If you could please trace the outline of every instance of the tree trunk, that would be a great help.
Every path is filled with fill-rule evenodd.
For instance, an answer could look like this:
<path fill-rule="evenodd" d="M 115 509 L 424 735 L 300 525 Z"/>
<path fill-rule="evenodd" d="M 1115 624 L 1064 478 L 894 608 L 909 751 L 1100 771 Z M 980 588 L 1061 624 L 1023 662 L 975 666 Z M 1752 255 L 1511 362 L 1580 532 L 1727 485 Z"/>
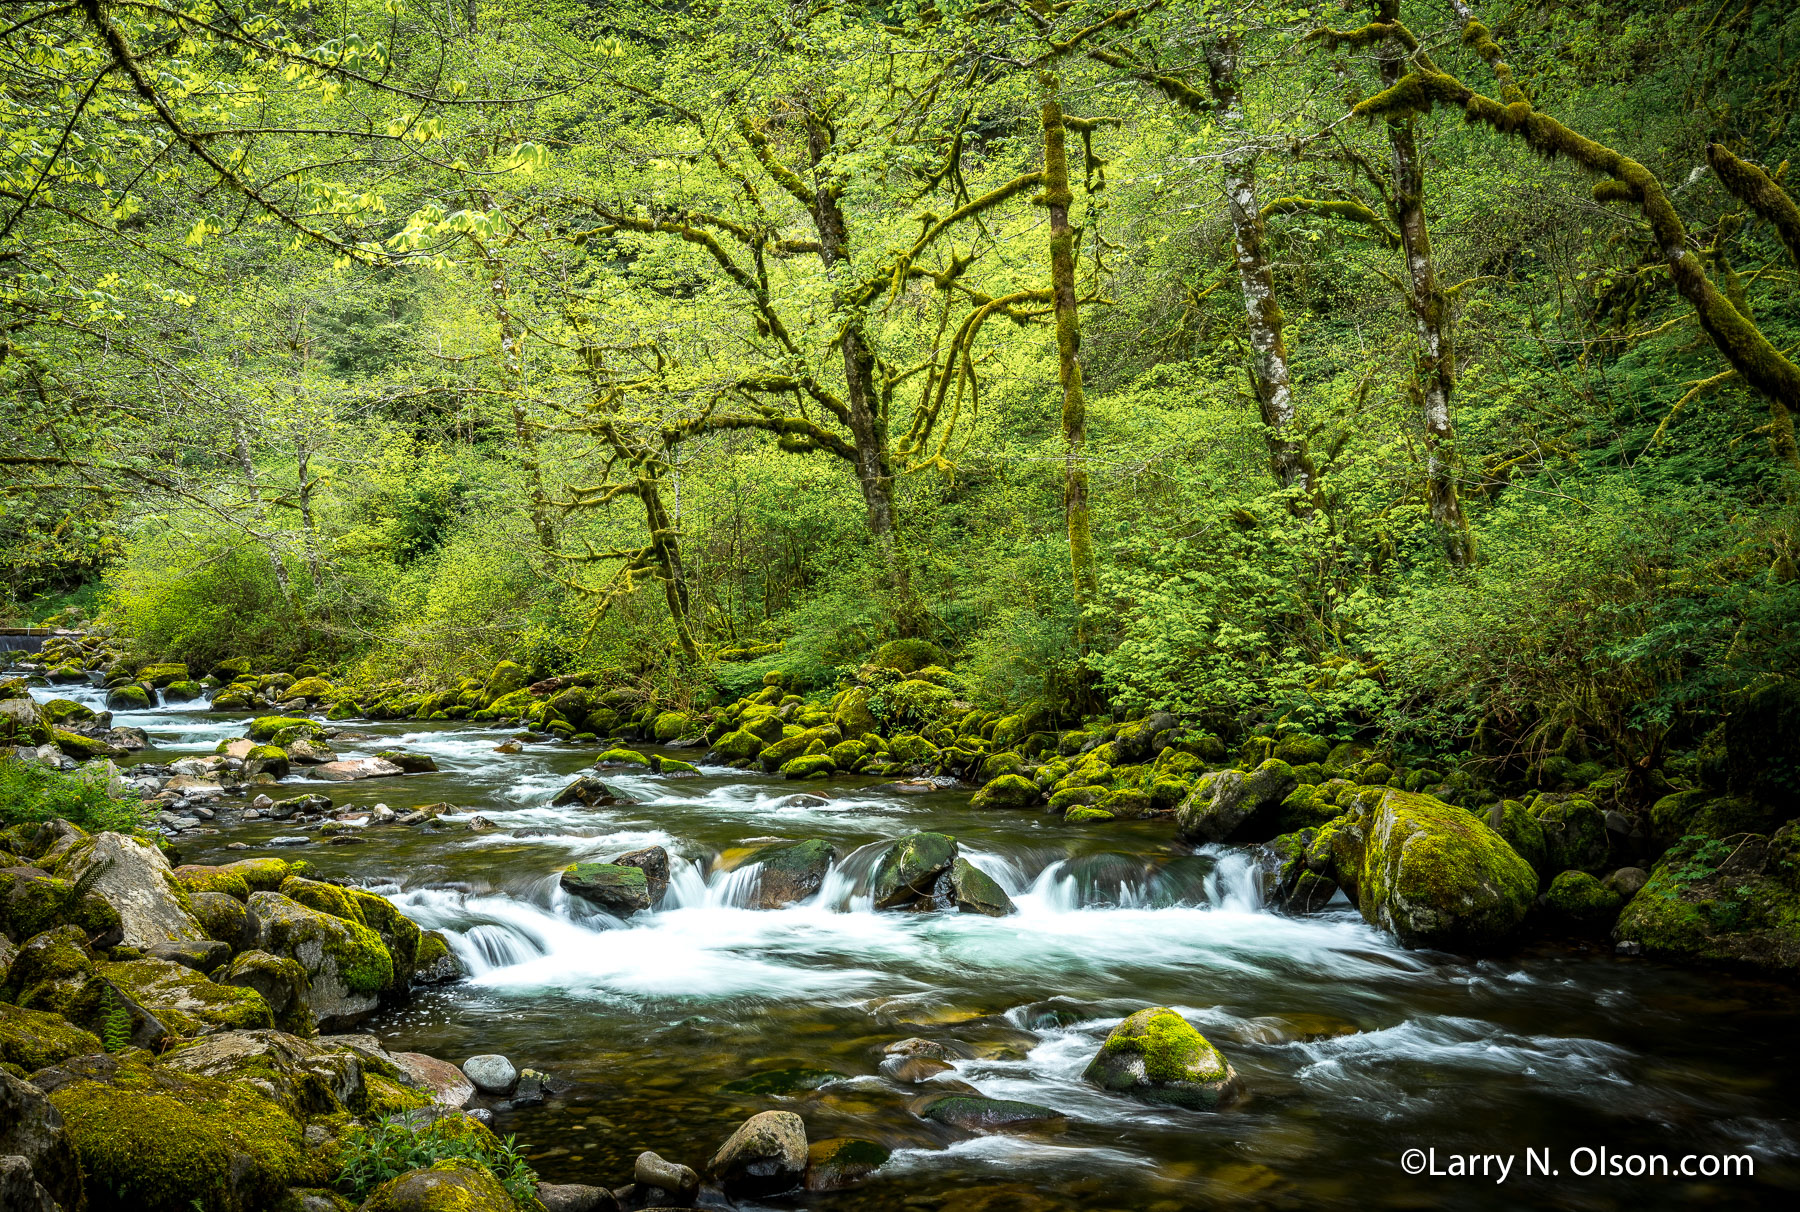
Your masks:
<path fill-rule="evenodd" d="M 879 407 L 875 382 L 876 360 L 859 315 L 846 315 L 839 344 L 847 387 L 847 405 L 855 452 L 855 472 L 866 504 L 869 529 L 881 549 L 892 587 L 904 597 L 909 591 L 908 576 L 895 545 L 894 478 L 889 457 L 886 419 Z M 849 258 L 847 224 L 838 200 L 839 188 L 822 166 L 830 146 L 830 134 L 817 119 L 808 121 L 808 148 L 814 174 L 814 219 L 819 238 L 821 259 L 828 271 Z"/>
<path fill-rule="evenodd" d="M 466 23 L 468 32 L 472 34 L 478 32 L 478 11 L 477 0 L 465 0 L 464 6 Z"/>
<path fill-rule="evenodd" d="M 1393 210 L 1410 283 L 1409 305 L 1413 313 L 1420 349 L 1416 364 L 1425 433 L 1428 508 L 1451 564 L 1466 566 L 1473 556 L 1473 543 L 1458 494 L 1451 402 L 1455 379 L 1455 354 L 1449 329 L 1450 303 L 1437 278 L 1423 206 L 1424 172 L 1413 129 L 1414 115 L 1390 116 L 1386 123 L 1393 160 Z M 1391 38 L 1384 42 L 1380 63 L 1384 87 L 1392 87 L 1403 73 L 1399 45 Z"/>
<path fill-rule="evenodd" d="M 496 318 L 500 332 L 500 359 L 502 391 L 509 403 L 520 465 L 526 476 L 530 505 L 530 518 L 540 547 L 547 555 L 557 552 L 557 539 L 552 519 L 552 509 L 544 486 L 536 438 L 523 404 L 523 330 L 510 309 L 510 287 L 504 268 L 496 257 L 484 250 L 488 260 Z"/>
<path fill-rule="evenodd" d="M 1098 595 L 1089 513 L 1089 484 L 1085 458 L 1085 398 L 1080 353 L 1080 330 L 1075 275 L 1075 235 L 1068 216 L 1072 200 L 1058 79 L 1047 71 L 1039 77 L 1042 90 L 1041 117 L 1044 142 L 1043 192 L 1038 201 L 1048 209 L 1050 232 L 1049 249 L 1053 312 L 1059 359 L 1059 377 L 1063 395 L 1061 420 L 1064 440 L 1064 501 L 1075 603 L 1082 612 Z M 1077 623 L 1077 644 L 1084 653 L 1089 645 L 1085 618 Z"/>
<path fill-rule="evenodd" d="M 1207 64 L 1216 117 L 1227 138 L 1234 141 L 1225 159 L 1225 192 L 1233 230 L 1236 267 L 1247 316 L 1251 356 L 1249 375 L 1267 433 L 1273 474 L 1282 486 L 1311 489 L 1314 473 L 1304 440 L 1296 431 L 1296 412 L 1283 333 L 1284 318 L 1276 300 L 1272 271 L 1264 241 L 1265 232 L 1255 187 L 1257 151 L 1245 123 L 1237 79 L 1239 44 L 1235 35 L 1221 38 L 1208 53 Z"/>
<path fill-rule="evenodd" d="M 232 421 L 235 444 L 235 453 L 246 482 L 252 500 L 257 503 L 255 512 L 259 521 L 265 517 L 260 488 L 242 420 L 233 415 Z M 289 577 L 279 551 L 265 544 L 265 549 L 271 563 L 272 571 L 284 601 L 291 603 L 292 598 Z"/>
<path fill-rule="evenodd" d="M 659 568 L 659 579 L 663 582 L 665 597 L 680 647 L 689 661 L 697 661 L 700 655 L 689 624 L 689 592 L 680 550 L 679 534 L 662 503 L 659 484 L 655 474 L 647 465 L 639 474 L 637 494 L 644 505 L 652 550 Z"/>
<path fill-rule="evenodd" d="M 298 479 L 297 493 L 301 517 L 303 542 L 313 587 L 316 594 L 323 588 L 314 515 L 312 509 L 312 499 L 316 482 L 310 474 L 310 458 L 311 452 L 302 439 L 295 438 Z"/>

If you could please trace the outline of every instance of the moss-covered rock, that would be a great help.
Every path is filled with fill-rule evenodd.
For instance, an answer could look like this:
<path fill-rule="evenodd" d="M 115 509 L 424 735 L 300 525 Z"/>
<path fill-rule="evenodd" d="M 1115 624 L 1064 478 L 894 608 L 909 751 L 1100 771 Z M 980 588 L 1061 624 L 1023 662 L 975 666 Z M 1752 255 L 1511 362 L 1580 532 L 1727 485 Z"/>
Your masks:
<path fill-rule="evenodd" d="M 758 891 L 752 906 L 759 909 L 775 909 L 802 902 L 817 893 L 836 856 L 831 843 L 821 839 L 813 839 L 796 844 L 770 847 L 756 852 L 753 860 L 761 866 Z"/>
<path fill-rule="evenodd" d="M 1547 921 L 1553 928 L 1589 935 L 1603 935 L 1611 929 L 1624 903 L 1623 898 L 1590 873 L 1570 870 L 1558 874 L 1539 899 Z"/>
<path fill-rule="evenodd" d="M 689 714 L 683 712 L 672 711 L 659 714 L 654 721 L 653 732 L 655 739 L 661 742 L 673 741 L 688 733 L 692 727 Z"/>
<path fill-rule="evenodd" d="M 511 661 L 500 661 L 493 668 L 486 681 L 484 691 L 485 702 L 491 706 L 499 700 L 523 690 L 530 680 L 523 667 Z"/>
<path fill-rule="evenodd" d="M 1425 795 L 1390 789 L 1346 818 L 1340 818 L 1321 829 L 1311 853 L 1329 855 L 1332 875 L 1370 923 L 1391 932 L 1406 946 L 1476 951 L 1502 945 L 1515 935 L 1536 895 L 1538 880 L 1528 863 L 1474 815 Z"/>
<path fill-rule="evenodd" d="M 367 1051 L 328 1039 L 312 1040 L 279 1030 L 246 1030 L 215 1035 L 176 1047 L 164 1056 L 163 1065 L 181 1072 L 209 1078 L 252 1083 L 297 1119 L 362 1113 L 366 1108 L 366 1071 L 380 1072 L 393 1079 L 400 1070 Z"/>
<path fill-rule="evenodd" d="M 282 696 L 284 701 L 303 700 L 310 702 L 317 702 L 328 698 L 336 692 L 334 686 L 324 678 L 315 676 L 301 678 L 285 689 Z"/>
<path fill-rule="evenodd" d="M 251 892 L 266 891 L 276 891 L 291 873 L 290 865 L 282 859 L 271 857 L 260 857 L 240 860 L 225 865 L 223 869 L 241 876 Z"/>
<path fill-rule="evenodd" d="M 300 1123 L 250 1083 L 215 1080 L 149 1064 L 100 1056 L 71 1061 L 36 1076 L 60 1114 L 86 1178 L 91 1212 L 256 1212 L 276 1206 L 289 1186 L 323 1185 L 332 1177 L 322 1155 L 306 1149 Z"/>
<path fill-rule="evenodd" d="M 1749 969 L 1790 979 L 1800 974 L 1800 830 L 1791 822 L 1772 835 L 1749 834 L 1718 838 L 1695 835 L 1683 838 L 1654 866 L 1648 883 L 1624 906 L 1613 935 L 1629 950 L 1689 962 L 1708 962 Z"/>
<path fill-rule="evenodd" d="M 190 895 L 202 892 L 219 892 L 246 902 L 252 891 L 242 872 L 229 867 L 196 865 L 185 865 L 174 869 L 174 877 Z"/>
<path fill-rule="evenodd" d="M 1788 678 L 1764 685 L 1746 696 L 1729 714 L 1723 734 L 1728 786 L 1733 793 L 1770 806 L 1781 820 L 1800 814 L 1800 747 L 1794 739 L 1800 735 L 1800 683 Z"/>
<path fill-rule="evenodd" d="M 137 676 L 138 680 L 159 689 L 175 681 L 189 680 L 189 669 L 185 663 L 163 663 L 146 665 L 139 670 Z"/>
<path fill-rule="evenodd" d="M 429 1167 L 408 1172 L 377 1187 L 361 1206 L 360 1212 L 519 1212 L 512 1198 L 487 1169 L 474 1161 L 447 1159 L 432 1163 Z"/>
<path fill-rule="evenodd" d="M 802 730 L 791 736 L 787 736 L 767 746 L 758 757 L 764 770 L 771 773 L 776 772 L 793 759 L 805 755 L 810 750 L 821 753 L 844 739 L 841 733 L 835 725 L 826 725 Z"/>
<path fill-rule="evenodd" d="M 810 754 L 803 754 L 783 764 L 780 768 L 780 772 L 785 778 L 798 779 L 828 776 L 836 770 L 836 765 L 828 751 Z"/>
<path fill-rule="evenodd" d="M 152 843 L 108 831 L 82 839 L 70 847 L 55 868 L 58 875 L 74 884 L 86 880 L 92 892 L 104 898 L 119 913 L 123 942 L 146 950 L 162 942 L 203 940 L 207 935 L 193 915 L 187 893 L 175 877 L 166 857 Z"/>
<path fill-rule="evenodd" d="M 1222 1054 L 1176 1012 L 1164 1007 L 1150 1007 L 1133 1013 L 1113 1030 L 1083 1074 L 1083 1079 L 1111 1092 L 1126 1094 L 1147 1102 L 1210 1110 L 1230 1103 L 1242 1094 L 1242 1080 Z"/>
<path fill-rule="evenodd" d="M 316 1026 L 329 1031 L 351 1024 L 376 1008 L 383 991 L 394 987 L 394 963 L 378 934 L 359 923 L 308 908 L 277 892 L 256 892 L 250 897 L 249 910 L 260 921 L 259 949 L 297 961 L 306 971 L 312 987 L 312 1010 Z"/>
<path fill-rule="evenodd" d="M 220 1031 L 245 1030 L 274 1027 L 273 1011 L 254 990 L 219 984 L 183 965 L 162 959 L 148 958 L 120 963 L 105 963 L 98 966 L 98 974 L 129 995 L 137 1004 L 149 1010 L 175 1034 L 192 1037 Z"/>
<path fill-rule="evenodd" d="M 804 1185 L 808 1191 L 823 1192 L 847 1189 L 865 1180 L 889 1160 L 891 1152 L 887 1147 L 868 1140 L 841 1137 L 814 1142 L 808 1148 Z"/>
<path fill-rule="evenodd" d="M 742 761 L 754 758 L 761 753 L 765 745 L 764 740 L 748 730 L 739 729 L 724 734 L 713 744 L 713 752 L 719 757 L 727 761 Z"/>
<path fill-rule="evenodd" d="M 1035 804 L 1042 796 L 1035 783 L 1019 774 L 1002 774 L 989 782 L 976 792 L 970 802 L 970 807 L 980 809 L 1022 808 Z"/>
<path fill-rule="evenodd" d="M 213 977 L 220 984 L 252 991 L 262 999 L 272 1014 L 275 1027 L 284 1032 L 305 1036 L 315 1032 L 310 978 L 305 968 L 297 961 L 254 949 L 243 951 Z"/>
<path fill-rule="evenodd" d="M 37 868 L 15 867 L 0 870 L 0 934 L 19 944 L 42 932 L 64 924 L 79 927 L 92 946 L 109 947 L 122 940 L 122 923 L 119 914 L 105 898 L 89 890 L 76 895 L 77 889 L 69 881 L 56 878 Z"/>
<path fill-rule="evenodd" d="M 1535 816 L 1531 815 L 1520 801 L 1504 799 L 1488 810 L 1487 822 L 1497 833 L 1545 879 L 1554 873 L 1548 870 L 1551 860 L 1545 841 L 1544 828 Z"/>
<path fill-rule="evenodd" d="M 564 891 L 623 917 L 649 908 L 652 904 L 647 873 L 637 866 L 607 863 L 578 862 L 564 869 L 560 878 L 560 885 Z"/>
<path fill-rule="evenodd" d="M 1176 811 L 1177 832 L 1185 839 L 1202 842 L 1258 841 L 1273 837 L 1280 827 L 1282 805 L 1299 784 L 1289 764 L 1278 759 L 1267 759 L 1248 775 L 1233 769 L 1204 775 Z"/>
<path fill-rule="evenodd" d="M 910 674 L 927 667 L 941 664 L 943 657 L 936 645 L 924 640 L 915 638 L 894 640 L 882 645 L 869 660 L 868 664 L 878 668 L 893 670 L 902 674 Z"/>
<path fill-rule="evenodd" d="M 192 702 L 202 698 L 203 688 L 200 683 L 192 680 L 180 680 L 169 684 L 160 690 L 165 702 L 176 703 Z"/>
<path fill-rule="evenodd" d="M 1111 812 L 1098 808 L 1078 805 L 1068 810 L 1063 817 L 1065 823 L 1081 825 L 1094 824 L 1117 819 Z"/>
<path fill-rule="evenodd" d="M 460 979 L 465 973 L 462 963 L 453 952 L 445 935 L 438 931 L 422 931 L 415 961 L 414 984 L 433 985 L 446 983 Z"/>
<path fill-rule="evenodd" d="M 322 736 L 324 730 L 322 724 L 304 717 L 266 716 L 256 718 L 248 723 L 246 736 L 259 743 L 280 745 L 284 743 L 282 736 Z"/>
<path fill-rule="evenodd" d="M 937 833 L 918 833 L 896 841 L 883 856 L 876 870 L 873 883 L 874 905 L 881 909 L 901 907 L 930 896 L 939 877 L 947 872 L 957 855 L 957 843 L 953 836 Z"/>
<path fill-rule="evenodd" d="M 940 877 L 940 881 L 948 880 L 948 889 L 940 889 L 940 895 L 947 891 L 947 899 L 961 912 L 993 917 L 1002 917 L 1017 913 L 1017 908 L 1003 888 L 991 877 L 960 855 L 954 859 L 946 876 Z"/>
<path fill-rule="evenodd" d="M 51 1012 L 26 1009 L 0 1002 L 0 1061 L 18 1066 L 27 1073 L 61 1062 L 72 1057 L 104 1051 L 99 1037 L 70 1023 L 59 1015 Z"/>
<path fill-rule="evenodd" d="M 1593 873 L 1609 870 L 1609 847 L 1604 814 L 1590 800 L 1575 798 L 1552 804 L 1541 798 L 1532 805 L 1532 812 L 1543 831 L 1546 866 L 1555 870 L 1578 870 Z"/>

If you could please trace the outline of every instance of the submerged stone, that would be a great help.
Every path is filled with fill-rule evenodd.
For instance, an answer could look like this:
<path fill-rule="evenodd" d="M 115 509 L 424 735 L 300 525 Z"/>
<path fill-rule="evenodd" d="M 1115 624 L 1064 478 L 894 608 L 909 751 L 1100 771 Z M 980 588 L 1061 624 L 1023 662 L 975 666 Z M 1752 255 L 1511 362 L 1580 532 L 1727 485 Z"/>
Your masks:
<path fill-rule="evenodd" d="M 915 1114 L 937 1123 L 966 1130 L 985 1132 L 1017 1127 L 1035 1127 L 1059 1125 L 1067 1119 L 1063 1114 L 1050 1107 L 1024 1101 L 996 1099 L 966 1094 L 933 1095 L 915 1104 Z"/>
<path fill-rule="evenodd" d="M 841 1190 L 855 1185 L 871 1175 L 889 1160 L 892 1151 L 876 1142 L 855 1138 L 833 1138 L 812 1143 L 808 1150 L 804 1184 L 808 1191 L 820 1192 Z"/>
<path fill-rule="evenodd" d="M 813 1090 L 837 1081 L 845 1080 L 849 1075 L 837 1071 L 802 1067 L 767 1071 L 729 1082 L 721 1087 L 722 1093 L 785 1096 Z"/>

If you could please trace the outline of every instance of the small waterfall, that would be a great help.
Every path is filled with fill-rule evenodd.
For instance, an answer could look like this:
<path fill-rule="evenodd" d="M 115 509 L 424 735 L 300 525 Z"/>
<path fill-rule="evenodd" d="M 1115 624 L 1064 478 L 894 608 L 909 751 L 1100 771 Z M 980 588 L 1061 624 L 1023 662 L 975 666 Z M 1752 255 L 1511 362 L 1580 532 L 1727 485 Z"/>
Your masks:
<path fill-rule="evenodd" d="M 1206 880 L 1207 899 L 1214 907 L 1237 912 L 1260 912 L 1264 909 L 1262 875 L 1260 867 L 1253 854 L 1243 850 L 1209 846 L 1208 853 L 1214 858 L 1214 865 Z"/>
<path fill-rule="evenodd" d="M 750 908 L 760 889 L 762 866 L 758 863 L 750 863 L 730 871 L 715 871 L 708 877 L 703 874 L 699 864 L 689 861 L 672 868 L 669 886 L 660 904 L 661 911 L 706 908 Z"/>

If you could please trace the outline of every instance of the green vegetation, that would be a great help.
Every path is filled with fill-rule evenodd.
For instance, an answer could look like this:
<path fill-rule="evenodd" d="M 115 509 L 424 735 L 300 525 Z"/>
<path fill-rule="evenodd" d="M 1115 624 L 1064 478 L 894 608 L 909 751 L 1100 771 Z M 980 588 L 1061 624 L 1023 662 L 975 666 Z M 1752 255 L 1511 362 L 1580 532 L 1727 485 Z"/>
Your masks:
<path fill-rule="evenodd" d="M 537 1207 L 536 1174 L 516 1150 L 512 1136 L 500 1140 L 478 1123 L 461 1116 L 437 1119 L 421 1128 L 408 1127 L 404 1122 L 381 1122 L 369 1127 L 353 1126 L 340 1141 L 340 1166 L 336 1186 L 359 1201 L 375 1188 L 402 1174 L 446 1160 L 469 1160 L 487 1169 L 521 1208 Z"/>
<path fill-rule="evenodd" d="M 116 798 L 109 790 L 106 779 L 90 769 L 67 773 L 28 761 L 0 759 L 0 825 L 9 826 L 63 818 L 90 832 L 111 831 L 134 834 L 150 812 L 135 789 L 123 789 Z"/>

